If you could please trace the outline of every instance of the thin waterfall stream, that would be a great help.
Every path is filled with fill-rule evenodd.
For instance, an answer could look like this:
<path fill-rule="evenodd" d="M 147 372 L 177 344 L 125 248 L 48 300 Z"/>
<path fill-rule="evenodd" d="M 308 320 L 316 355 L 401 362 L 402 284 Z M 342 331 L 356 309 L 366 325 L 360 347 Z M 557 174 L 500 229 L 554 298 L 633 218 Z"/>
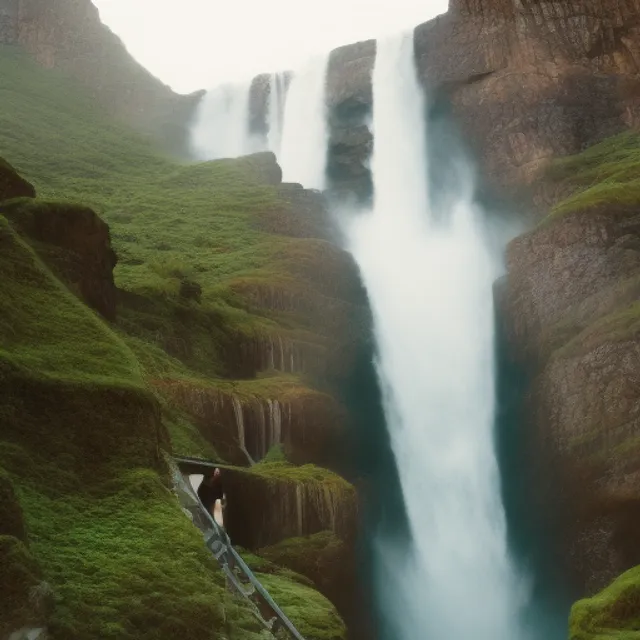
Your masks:
<path fill-rule="evenodd" d="M 378 599 L 389 629 L 388 640 L 515 640 L 524 636 L 519 617 L 527 599 L 527 586 L 510 559 L 494 437 L 495 403 L 494 322 L 492 285 L 500 273 L 500 261 L 485 236 L 482 211 L 473 204 L 473 174 L 463 156 L 455 160 L 456 176 L 449 193 L 430 194 L 428 158 L 429 132 L 425 116 L 426 100 L 416 74 L 411 34 L 379 41 L 373 79 L 373 122 L 374 148 L 371 162 L 374 187 L 373 208 L 352 218 L 347 230 L 348 245 L 360 269 L 372 308 L 377 354 L 377 369 L 391 445 L 396 460 L 410 534 L 409 544 L 398 545 L 380 535 L 376 541 Z"/>

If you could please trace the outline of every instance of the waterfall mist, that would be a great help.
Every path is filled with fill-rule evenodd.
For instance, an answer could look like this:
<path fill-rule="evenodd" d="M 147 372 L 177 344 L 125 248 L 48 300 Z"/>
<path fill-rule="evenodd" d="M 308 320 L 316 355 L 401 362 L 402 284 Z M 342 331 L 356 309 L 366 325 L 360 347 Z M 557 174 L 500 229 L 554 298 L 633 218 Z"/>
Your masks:
<path fill-rule="evenodd" d="M 260 142 L 249 132 L 249 112 L 250 82 L 244 84 L 219 86 L 208 91 L 200 103 L 196 114 L 196 118 L 191 130 L 191 140 L 193 152 L 201 160 L 236 157 L 260 150 Z"/>
<path fill-rule="evenodd" d="M 377 369 L 391 446 L 396 460 L 410 536 L 399 542 L 380 532 L 376 540 L 376 584 L 387 640 L 463 640 L 513 640 L 524 637 L 519 617 L 527 599 L 527 586 L 517 574 L 508 552 L 506 525 L 494 441 L 495 389 L 493 283 L 500 272 L 500 262 L 487 239 L 482 212 L 474 203 L 473 172 L 460 152 L 453 148 L 448 151 L 461 157 L 448 158 L 452 174 L 430 194 L 425 95 L 417 80 L 411 34 L 379 42 L 373 78 L 373 158 L 374 203 L 372 209 L 355 217 L 347 228 L 348 245 L 359 265 L 371 304 L 377 348 Z"/>
<path fill-rule="evenodd" d="M 325 185 L 326 155 L 328 133 L 327 128 L 325 89 L 328 55 L 323 55 L 312 60 L 294 73 L 287 95 L 284 112 L 284 119 L 280 152 L 276 154 L 282 168 L 284 181 L 301 183 L 305 188 L 323 189 Z"/>

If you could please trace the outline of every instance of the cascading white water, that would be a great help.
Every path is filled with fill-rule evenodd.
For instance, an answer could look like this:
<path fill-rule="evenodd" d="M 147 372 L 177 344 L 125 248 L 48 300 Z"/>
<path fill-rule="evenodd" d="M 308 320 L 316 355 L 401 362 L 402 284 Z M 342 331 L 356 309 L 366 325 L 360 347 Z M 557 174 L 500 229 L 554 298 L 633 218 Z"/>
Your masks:
<path fill-rule="evenodd" d="M 286 75 L 283 73 L 272 73 L 270 77 L 270 86 L 267 117 L 268 127 L 267 141 L 268 149 L 272 151 L 279 157 L 282 141 L 284 116 L 287 93 L 287 88 Z"/>
<path fill-rule="evenodd" d="M 249 132 L 249 112 L 250 82 L 242 84 L 221 86 L 208 91 L 198 107 L 196 119 L 191 131 L 192 149 L 201 160 L 210 160 L 220 158 L 233 158 L 259 150 L 261 144 Z"/>
<path fill-rule="evenodd" d="M 323 189 L 325 185 L 327 134 L 325 89 L 328 54 L 313 59 L 305 66 L 294 73 L 288 92 L 284 112 L 284 120 L 281 145 L 278 159 L 282 168 L 284 181 L 297 182 L 308 188 Z"/>
<path fill-rule="evenodd" d="M 473 177 L 462 157 L 458 164 L 455 190 L 438 199 L 442 203 L 435 211 L 429 192 L 424 94 L 417 80 L 411 35 L 379 41 L 373 80 L 373 156 L 374 204 L 372 210 L 355 218 L 348 229 L 349 246 L 359 266 L 371 302 L 378 353 L 377 367 L 391 442 L 398 468 L 411 536 L 409 546 L 399 550 L 389 540 L 378 540 L 380 595 L 393 640 L 511 640 L 524 637 L 518 621 L 526 591 L 509 558 L 494 441 L 494 341 L 492 283 L 499 274 L 499 260 L 493 257 L 483 233 L 482 219 L 472 200 Z"/>

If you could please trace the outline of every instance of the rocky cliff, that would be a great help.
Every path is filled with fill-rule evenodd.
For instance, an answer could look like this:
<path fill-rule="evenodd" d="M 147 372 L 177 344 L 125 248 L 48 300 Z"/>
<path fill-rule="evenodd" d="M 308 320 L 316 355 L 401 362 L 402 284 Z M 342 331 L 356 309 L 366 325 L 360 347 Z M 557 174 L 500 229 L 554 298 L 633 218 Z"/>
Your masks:
<path fill-rule="evenodd" d="M 509 247 L 505 313 L 513 352 L 531 373 L 532 379 L 526 404 L 536 492 L 541 503 L 561 516 L 560 532 L 567 565 L 583 590 L 592 591 L 640 561 L 635 542 L 640 532 L 639 460 L 640 396 L 637 383 L 640 375 L 637 298 L 640 294 L 640 220 L 637 209 L 613 208 L 583 211 L 559 217 L 513 242 Z"/>
<path fill-rule="evenodd" d="M 557 163 L 553 174 L 564 190 L 577 192 L 557 206 L 536 228 L 513 241 L 507 249 L 508 273 L 500 299 L 512 358 L 525 370 L 530 380 L 520 421 L 526 431 L 535 505 L 547 513 L 551 544 L 578 593 L 591 594 L 640 561 L 636 543 L 640 531 L 639 450 L 638 446 L 640 402 L 637 383 L 640 373 L 640 315 L 637 302 L 640 294 L 640 197 L 635 183 L 640 145 L 637 134 L 626 134 L 611 139 L 577 156 Z M 607 591 L 621 601 L 611 603 L 603 596 L 597 606 L 589 600 L 576 606 L 577 637 L 590 637 L 587 629 L 601 623 L 599 608 L 602 603 L 612 616 L 611 628 L 629 628 L 623 610 L 625 594 L 613 587 Z M 628 580 L 622 580 L 629 588 L 638 589 Z"/>
<path fill-rule="evenodd" d="M 635 0 L 569 0 L 550 2 L 511 0 L 453 0 L 449 13 L 415 28 L 415 50 L 419 73 L 432 96 L 446 96 L 467 140 L 476 151 L 484 175 L 499 196 L 517 200 L 521 205 L 542 210 L 558 197 L 552 185 L 540 178 L 551 158 L 576 152 L 608 136 L 638 124 L 640 112 L 640 4 Z M 332 110 L 332 144 L 329 170 L 336 189 L 354 192 L 361 197 L 369 190 L 367 163 L 371 139 L 365 124 L 371 108 L 371 72 L 375 55 L 374 41 L 344 47 L 331 53 L 328 82 L 329 103 Z"/>
<path fill-rule="evenodd" d="M 0 0 L 0 45 L 17 45 L 26 51 L 44 68 L 57 68 L 69 74 L 84 86 L 100 108 L 141 130 L 154 134 L 168 147 L 177 152 L 184 153 L 186 149 L 186 126 L 199 95 L 179 96 L 153 76 L 129 55 L 120 39 L 101 23 L 98 11 L 90 0 Z"/>

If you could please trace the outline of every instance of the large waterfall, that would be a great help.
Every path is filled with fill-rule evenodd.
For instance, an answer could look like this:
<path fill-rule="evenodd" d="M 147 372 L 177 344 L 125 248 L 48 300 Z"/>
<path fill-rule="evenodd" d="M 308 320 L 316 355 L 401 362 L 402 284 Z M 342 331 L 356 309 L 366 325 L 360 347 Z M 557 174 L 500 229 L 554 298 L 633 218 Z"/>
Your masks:
<path fill-rule="evenodd" d="M 527 593 L 509 558 L 498 466 L 494 449 L 494 337 L 492 285 L 499 272 L 499 260 L 492 254 L 484 234 L 482 213 L 473 203 L 473 175 L 463 157 L 450 164 L 455 175 L 449 176 L 450 190 L 430 193 L 428 176 L 429 137 L 424 94 L 417 80 L 411 35 L 379 41 L 373 80 L 373 157 L 374 203 L 371 211 L 358 215 L 348 229 L 349 246 L 358 264 L 371 302 L 378 355 L 377 366 L 392 449 L 396 459 L 410 530 L 410 543 L 399 550 L 392 540 L 377 539 L 378 591 L 389 629 L 388 640 L 516 640 L 524 636 L 518 619 Z"/>
<path fill-rule="evenodd" d="M 322 189 L 325 185 L 325 171 L 327 139 L 325 104 L 325 89 L 328 54 L 311 59 L 308 64 L 295 72 L 286 99 L 281 147 L 278 156 L 285 181 L 301 183 L 306 188 Z"/>

